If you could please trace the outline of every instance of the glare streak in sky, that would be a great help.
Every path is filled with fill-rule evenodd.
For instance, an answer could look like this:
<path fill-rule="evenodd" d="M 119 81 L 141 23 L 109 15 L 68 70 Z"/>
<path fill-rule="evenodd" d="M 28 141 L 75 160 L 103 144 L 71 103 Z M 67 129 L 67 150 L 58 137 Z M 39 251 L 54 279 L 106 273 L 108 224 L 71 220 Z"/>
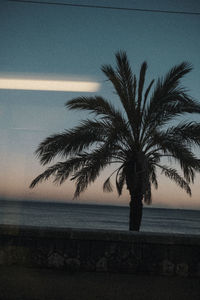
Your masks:
<path fill-rule="evenodd" d="M 30 79 L 18 78 L 0 78 L 0 89 L 22 90 L 26 90 L 47 91 L 56 91 L 77 92 L 95 92 L 99 90 L 100 86 L 100 84 L 96 82 L 83 81 L 57 80 Z"/>

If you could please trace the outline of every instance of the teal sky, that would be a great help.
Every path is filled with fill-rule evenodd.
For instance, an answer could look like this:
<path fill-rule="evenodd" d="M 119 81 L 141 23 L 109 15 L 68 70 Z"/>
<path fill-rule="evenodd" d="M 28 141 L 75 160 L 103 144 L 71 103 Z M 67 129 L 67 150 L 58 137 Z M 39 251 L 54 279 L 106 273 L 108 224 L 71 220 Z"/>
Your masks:
<path fill-rule="evenodd" d="M 100 83 L 101 87 L 97 94 L 103 95 L 117 106 L 119 102 L 113 92 L 113 88 L 106 80 L 100 69 L 101 65 L 107 63 L 114 64 L 114 54 L 118 49 L 126 50 L 134 72 L 137 74 L 141 64 L 145 59 L 148 63 L 148 70 L 147 83 L 153 78 L 164 75 L 172 66 L 183 61 L 189 61 L 195 69 L 183 80 L 183 85 L 187 87 L 193 97 L 200 101 L 200 15 L 168 14 L 98 9 L 24 3 L 19 3 L 0 1 L 0 76 L 31 77 L 53 77 L 96 81 Z M 34 156 L 34 152 L 40 141 L 48 135 L 72 127 L 82 119 L 87 117 L 86 113 L 68 112 L 64 107 L 64 102 L 84 93 L 0 90 L 0 198 L 14 198 L 68 201 L 72 200 L 74 187 L 70 181 L 60 187 L 56 186 L 49 182 L 40 185 L 33 190 L 28 189 L 31 180 L 43 170 Z M 192 188 L 193 194 L 191 198 L 165 178 L 161 177 L 158 191 L 153 192 L 153 201 L 156 206 L 163 206 L 200 209 L 200 193 L 199 182 L 200 176 L 197 176 L 195 184 Z M 76 0 L 68 2 L 78 4 L 90 4 L 152 9 L 200 12 L 200 2 L 195 0 L 125 1 Z M 109 170 L 105 170 L 102 177 L 82 195 L 79 201 L 105 203 L 128 204 L 128 195 L 126 191 L 119 199 L 116 193 L 108 194 L 102 192 L 102 182 Z M 196 121 L 200 121 L 199 116 L 192 116 Z M 83 95 L 92 95 L 87 92 Z M 196 150 L 198 156 L 200 151 Z"/>

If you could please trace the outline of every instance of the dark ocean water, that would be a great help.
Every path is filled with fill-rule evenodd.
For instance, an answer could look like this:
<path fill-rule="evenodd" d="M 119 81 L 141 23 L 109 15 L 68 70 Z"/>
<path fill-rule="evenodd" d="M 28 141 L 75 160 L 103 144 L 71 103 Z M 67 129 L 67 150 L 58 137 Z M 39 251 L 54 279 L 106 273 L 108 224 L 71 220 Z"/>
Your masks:
<path fill-rule="evenodd" d="M 21 201 L 0 201 L 0 224 L 29 225 L 35 226 L 56 227 L 88 228 L 97 229 L 128 230 L 128 223 L 129 211 L 128 207 L 93 205 L 58 203 L 35 202 Z M 150 208 L 144 208 L 141 231 L 156 232 L 181 233 L 200 235 L 200 211 L 196 210 L 166 209 Z"/>

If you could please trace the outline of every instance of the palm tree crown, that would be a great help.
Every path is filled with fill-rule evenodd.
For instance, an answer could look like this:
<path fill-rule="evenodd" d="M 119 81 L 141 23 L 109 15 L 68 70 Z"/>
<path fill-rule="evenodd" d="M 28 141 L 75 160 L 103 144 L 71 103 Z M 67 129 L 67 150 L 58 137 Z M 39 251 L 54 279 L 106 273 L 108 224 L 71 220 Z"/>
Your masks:
<path fill-rule="evenodd" d="M 87 187 L 89 183 L 94 182 L 104 168 L 113 163 L 118 163 L 115 171 L 106 180 L 103 186 L 104 191 L 112 191 L 110 177 L 115 174 L 117 191 L 120 196 L 125 183 L 130 194 L 130 211 L 129 230 L 139 230 L 142 217 L 142 202 L 151 204 L 151 185 L 158 186 L 156 169 L 160 169 L 164 174 L 191 195 L 190 183 L 194 181 L 195 172 L 200 170 L 200 161 L 191 150 L 194 145 L 200 146 L 200 123 L 183 121 L 177 125 L 167 126 L 168 123 L 176 117 L 182 116 L 186 113 L 200 113 L 200 105 L 188 95 L 184 88 L 180 86 L 180 79 L 192 69 L 189 63 L 184 62 L 172 68 L 165 77 L 157 80 L 153 91 L 150 96 L 150 91 L 154 83 L 153 79 L 146 88 L 144 88 L 147 65 L 145 61 L 141 66 L 138 80 L 133 74 L 125 52 L 117 52 L 116 57 L 116 68 L 109 65 L 102 66 L 102 71 L 113 85 L 123 107 L 122 111 L 117 109 L 114 105 L 101 96 L 87 97 L 79 97 L 66 102 L 66 108 L 73 110 L 86 110 L 94 114 L 96 118 L 84 120 L 77 126 L 60 134 L 55 134 L 48 137 L 41 143 L 36 151 L 41 163 L 45 165 L 51 162 L 58 154 L 63 160 L 51 166 L 33 180 L 30 186 L 32 188 L 37 184 L 53 175 L 55 182 L 61 184 L 69 177 L 76 183 L 75 197 L 79 196 Z M 162 163 L 162 157 L 169 157 L 179 164 L 182 170 L 181 176 L 176 169 Z"/>

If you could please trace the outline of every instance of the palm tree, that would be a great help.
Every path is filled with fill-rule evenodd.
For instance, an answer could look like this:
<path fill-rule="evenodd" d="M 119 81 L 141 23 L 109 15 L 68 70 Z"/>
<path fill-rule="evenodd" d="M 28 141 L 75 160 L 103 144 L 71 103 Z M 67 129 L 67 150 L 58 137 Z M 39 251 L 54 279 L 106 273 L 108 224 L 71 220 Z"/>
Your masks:
<path fill-rule="evenodd" d="M 50 163 L 55 156 L 59 156 L 63 159 L 49 167 L 41 174 L 33 180 L 30 186 L 32 188 L 37 184 L 54 176 L 54 182 L 61 184 L 71 176 L 71 180 L 75 181 L 76 187 L 74 197 L 78 197 L 99 175 L 104 168 L 111 164 L 116 164 L 116 169 L 106 180 L 102 189 L 109 192 L 113 189 L 110 179 L 114 173 L 117 191 L 120 196 L 125 183 L 130 194 L 130 207 L 129 230 L 139 231 L 141 225 L 143 202 L 151 204 L 151 184 L 157 189 L 158 185 L 157 178 L 157 168 L 191 196 L 190 183 L 194 181 L 195 173 L 200 170 L 200 161 L 192 151 L 192 146 L 200 144 L 200 123 L 183 121 L 175 125 L 168 126 L 166 125 L 176 117 L 185 116 L 185 113 L 200 113 L 200 104 L 190 97 L 180 85 L 180 79 L 193 68 L 186 62 L 174 66 L 164 77 L 157 80 L 154 90 L 150 95 L 150 91 L 154 83 L 153 79 L 144 91 L 147 62 L 142 63 L 138 80 L 133 74 L 125 52 L 119 51 L 116 55 L 116 67 L 114 68 L 110 65 L 103 65 L 102 70 L 108 79 L 112 83 L 122 105 L 121 111 L 101 96 L 87 97 L 79 97 L 66 102 L 66 108 L 73 110 L 86 110 L 95 115 L 95 119 L 86 119 L 73 129 L 67 130 L 60 134 L 55 134 L 48 137 L 41 143 L 36 151 L 42 165 Z M 179 164 L 181 169 L 181 176 L 174 167 L 165 165 L 162 161 L 164 156 L 170 160 Z"/>

